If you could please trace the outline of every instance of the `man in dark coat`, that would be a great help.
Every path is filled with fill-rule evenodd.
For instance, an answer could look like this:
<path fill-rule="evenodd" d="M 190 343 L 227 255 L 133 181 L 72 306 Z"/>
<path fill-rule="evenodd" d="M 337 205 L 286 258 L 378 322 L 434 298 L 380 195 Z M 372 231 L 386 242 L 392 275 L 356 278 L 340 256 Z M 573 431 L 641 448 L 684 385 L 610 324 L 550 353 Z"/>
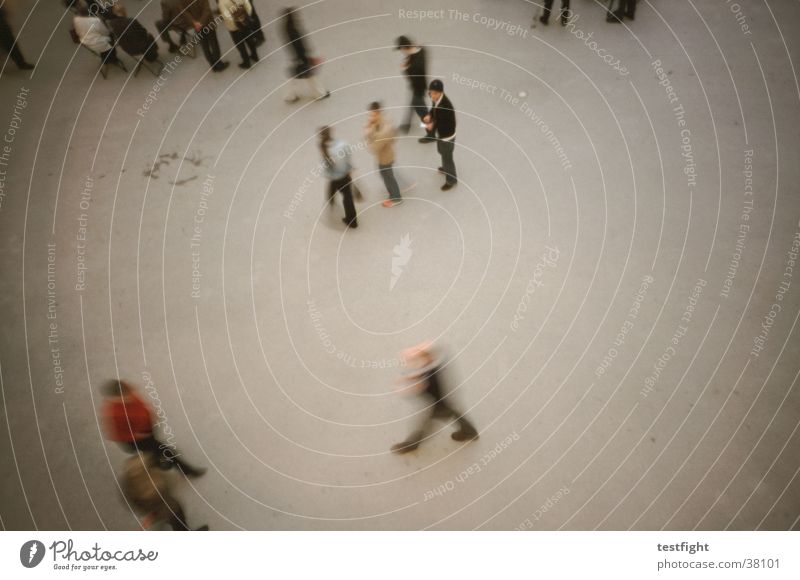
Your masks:
<path fill-rule="evenodd" d="M 439 172 L 444 174 L 446 178 L 445 184 L 441 187 L 441 191 L 446 191 L 457 185 L 457 174 L 453 157 L 455 145 L 456 129 L 456 116 L 451 102 L 444 92 L 442 80 L 436 79 L 429 84 L 429 95 L 432 101 L 432 107 L 423 120 L 429 133 L 436 136 L 437 148 L 442 160 L 442 166 L 438 168 Z M 418 140 L 423 143 L 431 142 L 432 138 L 425 137 Z"/>

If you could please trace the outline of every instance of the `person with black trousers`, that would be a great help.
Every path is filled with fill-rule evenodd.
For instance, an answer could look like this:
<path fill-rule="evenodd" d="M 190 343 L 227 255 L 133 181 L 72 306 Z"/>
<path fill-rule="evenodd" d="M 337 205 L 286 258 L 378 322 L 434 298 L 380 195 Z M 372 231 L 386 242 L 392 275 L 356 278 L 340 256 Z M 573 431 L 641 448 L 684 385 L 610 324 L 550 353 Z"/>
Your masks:
<path fill-rule="evenodd" d="M 330 96 L 330 92 L 324 89 L 317 77 L 315 68 L 318 60 L 309 55 L 300 27 L 299 17 L 295 8 L 287 8 L 283 10 L 284 22 L 284 34 L 286 43 L 295 56 L 289 70 L 291 78 L 287 86 L 287 93 L 284 100 L 288 103 L 293 103 L 299 100 L 300 85 L 304 80 L 309 84 L 314 93 L 317 100 L 326 98 Z"/>
<path fill-rule="evenodd" d="M 407 36 L 399 36 L 396 41 L 396 49 L 402 51 L 405 57 L 403 63 L 402 68 L 409 82 L 412 93 L 411 103 L 407 111 L 404 123 L 400 125 L 399 129 L 408 135 L 411 126 L 412 112 L 416 112 L 421 121 L 427 112 L 427 108 L 425 104 L 425 95 L 427 87 L 427 57 L 425 48 L 412 42 Z M 429 133 L 428 137 L 433 138 Z"/>
<path fill-rule="evenodd" d="M 21 70 L 30 70 L 34 68 L 34 65 L 28 63 L 22 54 L 18 46 L 15 38 L 7 19 L 5 8 L 0 5 L 0 47 L 7 52 L 16 65 Z"/>
<path fill-rule="evenodd" d="M 241 55 L 242 61 L 238 66 L 243 69 L 249 69 L 253 63 L 258 62 L 257 45 L 254 30 L 255 26 L 252 17 L 252 6 L 248 0 L 217 0 L 217 5 L 233 41 Z"/>
<path fill-rule="evenodd" d="M 221 53 L 216 30 L 216 26 L 208 0 L 182 0 L 186 8 L 186 13 L 192 21 L 191 23 L 199 40 L 204 55 L 213 72 L 220 72 L 226 69 L 230 63 L 221 60 Z"/>
<path fill-rule="evenodd" d="M 562 0 L 561 5 L 560 21 L 562 26 L 566 26 L 570 16 L 570 0 Z M 539 20 L 544 25 L 548 25 L 553 3 L 553 0 L 544 0 L 544 6 L 543 13 Z"/>
<path fill-rule="evenodd" d="M 324 172 L 329 181 L 328 190 L 328 204 L 333 207 L 335 195 L 337 191 L 342 193 L 345 216 L 342 221 L 350 228 L 358 228 L 357 217 L 351 185 L 351 174 L 352 168 L 351 159 L 351 146 L 343 140 L 333 138 L 330 126 L 324 126 L 319 131 L 319 146 L 322 156 Z"/>
<path fill-rule="evenodd" d="M 453 157 L 454 153 L 456 132 L 456 116 L 451 102 L 444 92 L 442 80 L 436 79 L 429 84 L 429 95 L 432 101 L 432 107 L 423 119 L 429 135 L 435 135 L 435 139 L 431 137 L 426 137 L 419 139 L 422 144 L 436 140 L 438 152 L 442 160 L 442 166 L 438 168 L 439 172 L 444 174 L 446 178 L 445 184 L 441 187 L 441 191 L 446 191 L 457 185 L 457 174 Z"/>
<path fill-rule="evenodd" d="M 613 11 L 609 11 L 607 15 L 606 21 L 610 23 L 621 23 L 625 17 L 634 21 L 636 5 L 636 0 L 617 0 L 617 9 Z"/>
<path fill-rule="evenodd" d="M 444 359 L 436 355 L 430 343 L 425 343 L 402 352 L 403 361 L 414 370 L 405 377 L 409 384 L 402 390 L 406 393 L 414 394 L 422 399 L 426 406 L 421 423 L 417 427 L 403 442 L 393 445 L 390 451 L 401 454 L 416 450 L 425 437 L 434 419 L 453 419 L 459 424 L 459 429 L 451 434 L 452 439 L 459 442 L 475 440 L 479 438 L 479 433 L 464 414 L 455 409 L 451 401 L 446 400 L 449 396 L 443 386 L 443 378 Z"/>

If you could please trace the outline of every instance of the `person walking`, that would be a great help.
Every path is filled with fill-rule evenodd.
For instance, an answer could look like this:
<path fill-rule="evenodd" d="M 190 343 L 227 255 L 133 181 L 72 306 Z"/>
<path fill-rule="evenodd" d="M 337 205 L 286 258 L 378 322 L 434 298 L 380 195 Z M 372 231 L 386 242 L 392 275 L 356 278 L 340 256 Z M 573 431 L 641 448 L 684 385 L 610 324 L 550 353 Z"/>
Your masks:
<path fill-rule="evenodd" d="M 316 75 L 315 67 L 319 64 L 320 59 L 309 56 L 302 32 L 299 27 L 299 17 L 294 8 L 287 8 L 283 10 L 284 22 L 284 32 L 285 40 L 293 56 L 292 63 L 289 70 L 291 78 L 287 86 L 287 93 L 284 100 L 288 103 L 299 101 L 303 80 L 310 86 L 316 99 L 323 99 L 330 96 L 330 92 L 323 87 Z"/>
<path fill-rule="evenodd" d="M 399 129 L 406 134 L 410 132 L 412 114 L 416 113 L 422 121 L 427 111 L 425 100 L 425 95 L 427 88 L 427 59 L 425 47 L 414 43 L 406 36 L 401 36 L 396 39 L 396 49 L 401 51 L 405 57 L 402 65 L 402 69 L 408 80 L 412 93 L 411 103 L 406 112 L 405 120 Z M 433 141 L 433 136 L 429 133 L 426 137 L 429 141 Z"/>
<path fill-rule="evenodd" d="M 120 479 L 120 488 L 125 499 L 142 519 L 143 526 L 147 529 L 159 529 L 161 525 L 166 525 L 174 531 L 190 531 L 182 505 L 173 495 L 171 482 L 167 475 L 158 469 L 158 461 L 152 453 L 136 453 L 125 461 Z M 197 530 L 204 531 L 208 530 L 208 526 L 204 525 Z"/>
<path fill-rule="evenodd" d="M 154 427 L 150 408 L 136 393 L 131 385 L 125 381 L 111 379 L 104 387 L 104 400 L 102 410 L 108 439 L 118 443 L 126 450 L 132 453 L 141 452 L 151 453 L 158 458 L 160 464 L 165 470 L 176 466 L 186 477 L 197 477 L 205 474 L 205 469 L 196 468 L 181 460 L 173 444 L 159 442 L 154 433 Z M 164 430 L 169 430 L 168 425 Z"/>
<path fill-rule="evenodd" d="M 350 228 L 357 228 L 358 224 L 351 186 L 351 173 L 352 169 L 351 158 L 351 147 L 345 141 L 333 138 L 331 128 L 326 126 L 319 129 L 319 146 L 322 156 L 325 177 L 329 180 L 328 189 L 328 203 L 332 208 L 336 192 L 341 192 L 343 199 L 343 204 L 346 216 L 341 220 Z"/>
<path fill-rule="evenodd" d="M 243 69 L 250 69 L 252 64 L 259 61 L 252 17 L 252 7 L 249 0 L 217 0 L 218 8 L 234 43 L 239 51 L 242 61 L 238 66 Z"/>
<path fill-rule="evenodd" d="M 34 68 L 34 65 L 26 61 L 17 43 L 7 18 L 6 10 L 4 6 L 0 5 L 0 46 L 9 55 L 16 65 L 19 70 L 30 70 Z"/>
<path fill-rule="evenodd" d="M 451 439 L 461 442 L 479 439 L 479 433 L 463 413 L 458 412 L 451 402 L 444 400 L 449 396 L 443 386 L 443 377 L 444 358 L 436 355 L 431 342 L 426 342 L 401 353 L 403 361 L 414 370 L 404 377 L 409 384 L 402 391 L 408 394 L 413 394 L 421 398 L 426 406 L 421 423 L 417 427 L 404 441 L 391 446 L 391 452 L 403 454 L 417 449 L 426 436 L 434 420 L 453 418 L 460 428 L 451 434 Z"/>
<path fill-rule="evenodd" d="M 442 80 L 434 79 L 429 86 L 429 95 L 433 105 L 423 119 L 429 134 L 436 135 L 437 150 L 442 160 L 442 166 L 438 168 L 439 172 L 444 174 L 446 179 L 445 184 L 441 187 L 441 191 L 446 191 L 454 187 L 457 183 L 457 174 L 453 157 L 454 153 L 456 132 L 456 116 L 451 102 L 445 94 Z M 430 140 L 426 137 L 418 140 L 426 144 Z"/>
<path fill-rule="evenodd" d="M 570 0 L 561 0 L 561 6 L 560 21 L 562 26 L 566 26 L 570 16 Z M 539 20 L 544 26 L 548 25 L 553 3 L 553 0 L 544 0 L 544 6 L 543 13 Z"/>
<path fill-rule="evenodd" d="M 393 172 L 395 130 L 390 121 L 382 114 L 380 102 L 372 102 L 369 107 L 368 120 L 364 128 L 364 135 L 366 142 L 377 161 L 380 174 L 390 197 L 382 203 L 383 207 L 392 207 L 403 202 L 399 186 Z"/>

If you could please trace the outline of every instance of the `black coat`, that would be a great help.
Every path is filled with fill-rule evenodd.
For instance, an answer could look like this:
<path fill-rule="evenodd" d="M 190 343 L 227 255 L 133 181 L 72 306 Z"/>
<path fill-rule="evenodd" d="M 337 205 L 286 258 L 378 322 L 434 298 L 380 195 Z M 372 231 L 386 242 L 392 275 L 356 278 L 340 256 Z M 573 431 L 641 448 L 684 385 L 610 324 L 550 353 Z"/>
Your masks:
<path fill-rule="evenodd" d="M 116 17 L 106 20 L 105 22 L 116 40 L 116 44 L 127 53 L 133 56 L 137 56 L 146 54 L 150 57 L 158 53 L 153 36 L 136 20 L 125 17 Z"/>
<path fill-rule="evenodd" d="M 435 132 L 440 139 L 451 137 L 456 133 L 456 116 L 451 102 L 447 96 L 443 94 L 439 106 L 434 106 L 430 109 L 429 114 L 433 123 Z"/>
<path fill-rule="evenodd" d="M 424 94 L 427 89 L 426 66 L 426 50 L 421 46 L 419 51 L 413 54 L 407 56 L 406 62 L 407 66 L 404 73 L 407 75 L 413 94 Z"/>

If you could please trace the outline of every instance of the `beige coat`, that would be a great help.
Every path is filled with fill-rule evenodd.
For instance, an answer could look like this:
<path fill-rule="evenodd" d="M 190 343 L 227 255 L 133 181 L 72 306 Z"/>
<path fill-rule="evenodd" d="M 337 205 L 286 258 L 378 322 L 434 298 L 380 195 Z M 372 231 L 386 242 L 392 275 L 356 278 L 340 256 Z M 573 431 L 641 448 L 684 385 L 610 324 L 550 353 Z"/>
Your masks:
<path fill-rule="evenodd" d="M 394 145 L 395 129 L 389 121 L 382 115 L 378 122 L 374 124 L 367 130 L 366 139 L 368 146 L 377 159 L 379 165 L 388 165 L 394 163 Z"/>

